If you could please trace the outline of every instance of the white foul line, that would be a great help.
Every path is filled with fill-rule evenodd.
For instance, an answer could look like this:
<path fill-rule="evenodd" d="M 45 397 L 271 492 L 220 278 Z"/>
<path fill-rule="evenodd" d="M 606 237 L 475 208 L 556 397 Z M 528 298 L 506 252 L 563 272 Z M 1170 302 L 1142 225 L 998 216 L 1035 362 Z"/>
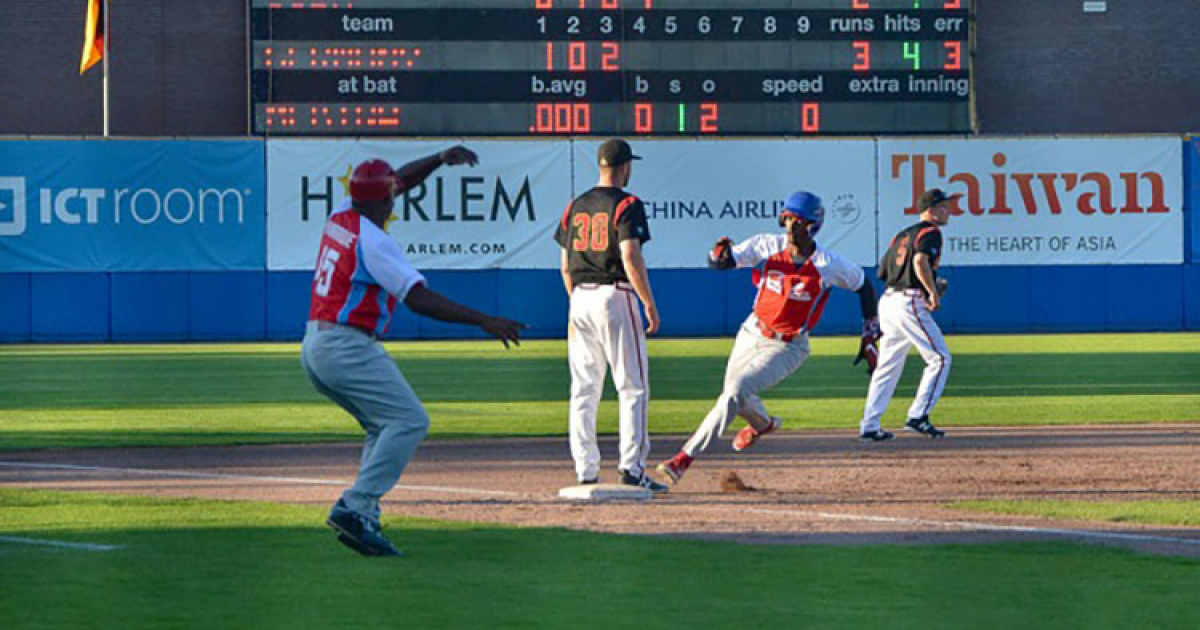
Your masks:
<path fill-rule="evenodd" d="M 350 486 L 352 482 L 341 480 L 267 476 L 224 473 L 202 473 L 186 471 L 128 468 L 23 462 L 0 461 L 0 467 L 59 470 L 73 470 L 91 472 L 105 472 L 125 474 L 200 479 L 237 479 L 290 484 L 340 486 Z M 395 489 L 458 494 L 470 494 L 504 496 L 523 496 L 527 493 L 507 491 L 452 487 L 397 485 Z"/>
<path fill-rule="evenodd" d="M 743 511 L 754 513 L 814 517 L 829 520 L 857 521 L 956 528 L 972 530 L 1041 534 L 1073 537 L 1122 540 L 1126 541 L 1200 545 L 1199 539 L 1115 532 L 1100 532 L 1083 530 L 1013 525 L 1004 525 L 965 521 L 946 521 L 912 518 L 878 516 L 781 509 L 748 508 Z"/>
<path fill-rule="evenodd" d="M 78 543 L 30 538 L 4 536 L 0 536 L 0 543 L 9 543 L 31 545 L 48 546 L 87 551 L 108 551 L 122 548 L 122 546 L 93 544 L 87 543 Z"/>

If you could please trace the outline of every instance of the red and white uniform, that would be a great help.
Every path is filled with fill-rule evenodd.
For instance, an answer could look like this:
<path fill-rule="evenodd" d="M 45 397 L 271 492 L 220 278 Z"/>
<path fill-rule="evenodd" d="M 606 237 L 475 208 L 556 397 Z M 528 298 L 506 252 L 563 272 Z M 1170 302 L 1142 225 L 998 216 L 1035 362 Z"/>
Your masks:
<path fill-rule="evenodd" d="M 724 432 L 735 417 L 740 415 L 757 430 L 765 430 L 772 423 L 759 394 L 789 376 L 805 362 L 810 352 L 808 334 L 819 322 L 829 293 L 835 287 L 857 292 L 864 282 L 864 270 L 834 252 L 818 246 L 812 255 L 805 259 L 793 259 L 788 252 L 788 240 L 786 234 L 759 234 L 733 246 L 731 252 L 737 267 L 754 267 L 763 264 L 762 269 L 755 272 L 758 289 L 753 311 L 741 326 L 727 365 L 723 390 L 715 405 L 682 450 L 691 457 L 703 451 Z"/>
<path fill-rule="evenodd" d="M 413 286 L 425 283 L 425 278 L 408 263 L 399 244 L 384 231 L 358 212 L 351 209 L 347 199 L 327 220 L 320 247 L 313 282 L 309 320 L 332 322 L 357 328 L 377 336 L 385 331 L 397 302 L 404 299 Z"/>
<path fill-rule="evenodd" d="M 385 330 L 396 302 L 404 300 L 411 288 L 426 281 L 405 259 L 400 245 L 380 228 L 352 208 L 348 199 L 326 221 L 313 282 L 310 315 L 301 349 L 301 364 L 316 389 L 354 416 L 366 432 L 362 463 L 354 485 L 343 493 L 342 500 L 347 508 L 378 522 L 380 498 L 393 488 L 428 429 L 430 418 L 387 350 L 374 339 Z"/>

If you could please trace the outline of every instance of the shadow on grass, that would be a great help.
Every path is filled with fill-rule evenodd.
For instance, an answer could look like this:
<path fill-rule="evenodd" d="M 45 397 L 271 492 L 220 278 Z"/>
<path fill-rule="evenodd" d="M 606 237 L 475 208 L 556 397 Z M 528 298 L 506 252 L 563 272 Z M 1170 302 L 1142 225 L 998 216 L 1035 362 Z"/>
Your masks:
<path fill-rule="evenodd" d="M 26 531 L 5 534 L 124 546 L 109 552 L 87 552 L 0 543 L 0 576 L 5 586 L 0 605 L 7 629 L 56 627 L 301 628 L 362 627 L 447 628 L 659 628 L 812 627 L 1186 627 L 1194 621 L 1193 589 L 1200 562 L 1067 544 L 954 545 L 950 538 L 923 546 L 774 546 L 654 537 L 592 534 L 558 529 L 521 529 L 401 522 L 386 531 L 409 555 L 396 559 L 362 558 L 340 546 L 324 527 L 296 525 L 117 528 L 98 533 Z M 938 605 L 929 606 L 930 589 L 898 587 L 917 583 L 936 589 Z M 678 576 L 670 589 L 651 576 Z"/>

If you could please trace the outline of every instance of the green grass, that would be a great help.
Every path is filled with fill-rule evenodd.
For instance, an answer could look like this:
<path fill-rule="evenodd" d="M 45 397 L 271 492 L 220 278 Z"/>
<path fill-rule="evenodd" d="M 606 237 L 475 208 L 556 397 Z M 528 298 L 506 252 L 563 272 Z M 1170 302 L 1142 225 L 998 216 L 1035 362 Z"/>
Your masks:
<path fill-rule="evenodd" d="M 0 535 L 123 546 L 105 553 L 0 543 L 0 617 L 6 630 L 65 628 L 252 628 L 256 630 L 315 628 L 922 628 L 1193 628 L 1200 561 L 1067 544 L 836 547 L 739 545 L 735 543 L 596 534 L 558 529 L 528 529 L 398 518 L 385 519 L 387 530 L 409 553 L 402 559 L 363 559 L 341 547 L 321 524 L 324 507 L 132 497 L 0 489 Z"/>
<path fill-rule="evenodd" d="M 124 345 L 0 346 L 0 449 L 69 446 L 257 443 L 358 439 L 360 432 L 352 420 L 313 391 L 298 364 L 298 344 L 201 344 L 193 345 Z M 949 343 L 955 358 L 950 381 L 935 417 L 947 426 L 1200 421 L 1200 334 L 1162 334 L 986 336 L 950 336 Z M 387 346 L 432 414 L 432 437 L 565 434 L 569 380 L 563 341 L 530 341 L 507 352 L 496 342 L 392 342 Z M 856 428 L 868 382 L 863 370 L 850 365 L 858 340 L 843 338 L 815 338 L 809 363 L 764 396 L 772 412 L 788 419 L 788 428 Z M 650 341 L 651 425 L 655 433 L 689 433 L 706 413 L 719 391 L 732 339 L 657 339 Z M 920 375 L 920 359 L 912 357 L 884 423 L 899 426 Z M 610 387 L 602 408 L 601 432 L 616 432 L 614 397 Z"/>
<path fill-rule="evenodd" d="M 1047 517 L 1059 519 L 1076 519 L 1111 522 L 1123 522 L 1172 526 L 1200 527 L 1200 501 L 1126 501 L 1122 502 L 1058 501 L 967 501 L 953 503 L 952 508 L 993 513 Z"/>

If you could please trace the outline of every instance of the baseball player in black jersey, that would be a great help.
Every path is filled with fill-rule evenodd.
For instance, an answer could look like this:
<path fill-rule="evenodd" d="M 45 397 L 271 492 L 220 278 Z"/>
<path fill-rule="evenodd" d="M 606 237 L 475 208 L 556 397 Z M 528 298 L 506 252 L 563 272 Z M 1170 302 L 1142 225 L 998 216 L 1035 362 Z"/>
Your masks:
<path fill-rule="evenodd" d="M 639 159 L 624 140 L 615 139 L 604 142 L 598 149 L 599 183 L 569 203 L 554 236 L 561 249 L 561 273 L 570 301 L 568 333 L 568 355 L 572 381 L 569 415 L 569 438 L 578 481 L 585 484 L 598 482 L 601 458 L 596 439 L 596 417 L 607 367 L 612 367 L 614 385 L 619 395 L 620 482 L 664 493 L 668 488 L 652 479 L 644 468 L 651 449 L 648 428 L 649 379 L 645 335 L 659 330 L 659 316 L 640 248 L 651 238 L 642 201 L 623 190 L 630 179 L 633 161 Z M 635 294 L 645 309 L 647 324 L 644 331 Z"/>
<path fill-rule="evenodd" d="M 889 440 L 894 436 L 881 428 L 880 420 L 888 405 L 902 373 L 909 348 L 916 346 L 926 365 L 916 396 L 909 410 L 905 428 L 932 438 L 941 438 L 946 434 L 930 422 L 929 415 L 937 404 L 947 380 L 951 363 L 951 356 L 943 336 L 931 314 L 939 308 L 946 283 L 936 278 L 943 244 L 940 228 L 948 223 L 953 201 L 962 195 L 946 195 L 941 189 L 932 189 L 922 194 L 918 203 L 921 221 L 897 233 L 880 262 L 878 275 L 888 286 L 879 303 L 881 337 L 877 366 L 872 375 L 860 431 L 861 439 L 875 441 Z"/>

